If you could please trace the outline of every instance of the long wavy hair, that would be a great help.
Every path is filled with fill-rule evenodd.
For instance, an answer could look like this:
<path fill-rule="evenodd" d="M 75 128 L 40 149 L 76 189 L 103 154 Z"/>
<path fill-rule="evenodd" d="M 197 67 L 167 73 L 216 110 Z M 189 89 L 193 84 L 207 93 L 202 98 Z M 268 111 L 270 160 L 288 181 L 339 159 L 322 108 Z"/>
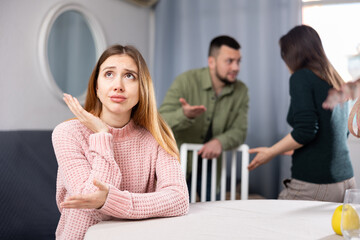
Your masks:
<path fill-rule="evenodd" d="M 281 51 L 281 56 L 284 61 L 291 71 L 295 72 L 296 71 L 303 68 L 307 68 L 314 72 L 317 76 L 325 81 L 339 91 L 341 86 L 345 83 L 328 59 L 326 55 L 320 38 L 317 32 L 312 27 L 304 25 L 299 25 L 290 30 L 288 33 L 280 38 L 279 43 Z"/>
<path fill-rule="evenodd" d="M 96 116 L 100 116 L 102 109 L 102 104 L 96 93 L 97 83 L 100 67 L 105 60 L 111 56 L 116 55 L 126 55 L 132 58 L 138 67 L 139 85 L 139 102 L 132 108 L 131 117 L 135 124 L 139 125 L 147 129 L 153 136 L 159 144 L 165 150 L 170 154 L 179 160 L 179 151 L 177 147 L 175 139 L 171 130 L 164 120 L 162 118 L 158 112 L 156 105 L 155 95 L 152 80 L 146 63 L 139 51 L 135 47 L 131 46 L 113 45 L 103 52 L 95 66 L 90 77 L 88 86 L 86 99 L 84 109 Z"/>

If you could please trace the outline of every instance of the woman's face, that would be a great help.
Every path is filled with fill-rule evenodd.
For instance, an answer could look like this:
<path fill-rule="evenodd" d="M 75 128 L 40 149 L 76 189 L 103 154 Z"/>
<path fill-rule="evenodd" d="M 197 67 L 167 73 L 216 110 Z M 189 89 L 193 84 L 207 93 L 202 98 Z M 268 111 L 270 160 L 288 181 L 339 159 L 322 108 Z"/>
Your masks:
<path fill-rule="evenodd" d="M 136 64 L 132 58 L 126 55 L 113 55 L 108 58 L 101 64 L 97 81 L 97 90 L 96 88 L 97 95 L 102 104 L 102 110 L 101 117 L 103 120 L 110 119 L 125 119 L 129 120 L 131 115 L 131 110 L 139 102 L 139 88 L 138 69 Z"/>

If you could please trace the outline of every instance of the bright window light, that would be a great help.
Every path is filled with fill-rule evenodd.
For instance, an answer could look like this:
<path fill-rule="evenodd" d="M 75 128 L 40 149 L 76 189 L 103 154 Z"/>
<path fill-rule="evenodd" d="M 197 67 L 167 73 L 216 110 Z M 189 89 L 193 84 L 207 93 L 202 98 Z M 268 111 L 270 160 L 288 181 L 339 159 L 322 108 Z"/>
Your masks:
<path fill-rule="evenodd" d="M 313 27 L 320 35 L 326 53 L 330 61 L 345 81 L 351 81 L 360 77 L 360 1 L 349 3 L 334 3 L 337 1 L 331 1 L 331 4 L 325 2 L 325 1 L 317 3 L 312 0 L 313 4 L 305 3 L 309 1 L 303 0 L 302 14 L 303 24 Z"/>

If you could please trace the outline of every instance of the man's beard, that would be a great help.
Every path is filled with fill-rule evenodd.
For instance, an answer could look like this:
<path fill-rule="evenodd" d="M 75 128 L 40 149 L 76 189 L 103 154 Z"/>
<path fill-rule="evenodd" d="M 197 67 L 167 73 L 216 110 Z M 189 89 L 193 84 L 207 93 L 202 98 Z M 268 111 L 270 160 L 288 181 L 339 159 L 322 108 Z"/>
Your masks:
<path fill-rule="evenodd" d="M 215 73 L 217 77 L 220 81 L 226 85 L 230 85 L 235 83 L 235 81 L 233 81 L 233 82 L 229 80 L 229 79 L 225 77 L 221 77 L 218 73 L 217 69 L 216 72 L 217 73 Z"/>

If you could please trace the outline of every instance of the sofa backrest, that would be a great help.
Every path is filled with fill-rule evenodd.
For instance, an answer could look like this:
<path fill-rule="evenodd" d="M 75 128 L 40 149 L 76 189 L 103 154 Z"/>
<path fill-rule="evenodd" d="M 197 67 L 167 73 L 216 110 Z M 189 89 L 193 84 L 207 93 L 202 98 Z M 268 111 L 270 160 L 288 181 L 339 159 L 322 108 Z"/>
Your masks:
<path fill-rule="evenodd" d="M 57 162 L 52 145 L 51 138 L 52 131 L 0 131 L 0 239 L 55 239 L 55 231 L 60 215 L 57 207 L 55 198 L 56 190 Z"/>

